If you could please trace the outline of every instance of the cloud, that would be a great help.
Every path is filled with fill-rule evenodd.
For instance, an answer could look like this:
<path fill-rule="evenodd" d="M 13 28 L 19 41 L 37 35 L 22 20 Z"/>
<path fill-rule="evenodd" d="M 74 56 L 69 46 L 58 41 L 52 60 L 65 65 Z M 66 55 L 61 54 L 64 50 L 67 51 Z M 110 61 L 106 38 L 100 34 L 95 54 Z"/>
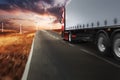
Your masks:
<path fill-rule="evenodd" d="M 66 5 L 70 0 L 0 0 L 0 14 L 2 14 L 1 11 L 3 12 L 4 11 L 8 12 L 12 14 L 16 14 L 21 12 L 20 11 L 24 13 L 30 13 L 30 12 L 39 14 L 41 15 L 42 13 L 42 15 L 46 14 L 56 16 L 57 18 L 56 22 L 57 20 L 58 22 L 61 17 L 62 12 L 61 11 L 62 7 Z"/>
<path fill-rule="evenodd" d="M 66 5 L 68 1 L 69 2 L 71 0 L 0 0 L 0 9 L 5 10 L 17 10 L 15 9 L 27 10 L 39 13 L 41 14 L 45 12 L 45 8 L 47 11 L 48 7 L 50 9 L 51 8 L 52 9 L 53 8 L 54 10 L 54 7 L 61 7 Z"/>

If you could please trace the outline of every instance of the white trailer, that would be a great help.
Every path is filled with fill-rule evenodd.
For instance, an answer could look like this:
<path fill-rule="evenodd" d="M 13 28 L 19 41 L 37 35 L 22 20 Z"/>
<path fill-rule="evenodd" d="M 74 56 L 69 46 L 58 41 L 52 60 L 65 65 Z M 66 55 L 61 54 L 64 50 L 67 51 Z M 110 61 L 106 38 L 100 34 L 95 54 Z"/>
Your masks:
<path fill-rule="evenodd" d="M 96 44 L 98 49 L 103 55 L 107 55 L 111 53 L 113 53 L 114 57 L 119 60 L 120 60 L 120 4 L 120 0 L 85 0 L 71 0 L 71 1 L 65 8 L 64 6 L 63 12 L 64 14 L 62 22 L 63 26 L 62 31 L 62 36 L 64 40 L 68 40 L 69 42 L 78 41 L 92 41 Z"/>

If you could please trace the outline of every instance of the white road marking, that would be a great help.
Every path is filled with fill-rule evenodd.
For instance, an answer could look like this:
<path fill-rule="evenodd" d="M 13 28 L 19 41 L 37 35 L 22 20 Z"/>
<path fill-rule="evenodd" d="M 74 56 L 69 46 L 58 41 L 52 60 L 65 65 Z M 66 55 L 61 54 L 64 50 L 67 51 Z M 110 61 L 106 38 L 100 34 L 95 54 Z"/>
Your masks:
<path fill-rule="evenodd" d="M 68 43 L 69 46 L 74 47 L 75 45 Z"/>
<path fill-rule="evenodd" d="M 30 52 L 26 66 L 21 80 L 27 80 L 27 78 L 29 70 L 32 57 L 34 44 L 34 38 L 33 41 Z"/>
<path fill-rule="evenodd" d="M 42 30 L 40 31 L 46 32 L 48 31 Z"/>
<path fill-rule="evenodd" d="M 44 32 L 51 37 L 58 40 L 59 38 L 48 32 L 44 30 L 40 30 Z"/>
<path fill-rule="evenodd" d="M 88 54 L 96 57 L 112 65 L 118 68 L 120 68 L 120 65 L 114 63 L 104 58 L 92 53 L 93 52 L 88 51 L 84 49 L 79 49 L 82 51 Z"/>
<path fill-rule="evenodd" d="M 51 34 L 49 34 L 49 36 L 55 39 L 59 39 L 59 38 Z"/>
<path fill-rule="evenodd" d="M 91 52 L 84 49 L 79 49 L 82 51 L 88 54 L 96 57 L 112 65 L 118 68 L 120 68 L 120 65 L 112 62 L 106 59 L 95 54 Z M 73 47 L 77 46 L 76 45 L 68 43 L 69 46 Z"/>
<path fill-rule="evenodd" d="M 61 40 L 62 43 L 66 45 L 67 43 L 63 40 Z"/>
<path fill-rule="evenodd" d="M 95 54 L 91 52 L 84 49 L 79 49 L 82 51 L 88 54 L 96 57 L 112 65 L 118 68 L 120 68 L 120 65 L 118 64 L 116 64 L 106 59 Z M 73 47 L 77 46 L 69 43 L 67 44 Z"/>

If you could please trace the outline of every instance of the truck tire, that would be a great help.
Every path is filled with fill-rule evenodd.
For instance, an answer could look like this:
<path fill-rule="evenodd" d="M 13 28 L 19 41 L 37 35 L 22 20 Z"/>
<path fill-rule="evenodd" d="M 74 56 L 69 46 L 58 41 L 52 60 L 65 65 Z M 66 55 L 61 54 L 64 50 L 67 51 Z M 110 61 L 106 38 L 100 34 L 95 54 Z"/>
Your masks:
<path fill-rule="evenodd" d="M 112 46 L 113 54 L 115 58 L 115 59 L 120 60 L 120 33 L 118 34 L 116 34 L 113 39 L 112 44 L 113 42 Z"/>
<path fill-rule="evenodd" d="M 108 55 L 110 51 L 110 45 L 109 47 L 110 44 L 108 36 L 104 35 L 106 34 L 100 33 L 97 39 L 97 47 L 99 51 L 102 55 Z"/>

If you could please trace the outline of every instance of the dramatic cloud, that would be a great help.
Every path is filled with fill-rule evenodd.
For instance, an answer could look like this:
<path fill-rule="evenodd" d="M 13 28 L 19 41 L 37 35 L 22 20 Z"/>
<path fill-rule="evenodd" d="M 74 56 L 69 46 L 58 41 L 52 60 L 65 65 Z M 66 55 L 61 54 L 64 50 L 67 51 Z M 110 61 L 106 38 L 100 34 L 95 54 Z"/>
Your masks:
<path fill-rule="evenodd" d="M 69 0 L 0 0 L 0 9 L 4 10 L 8 10 L 11 11 L 16 9 L 20 9 L 24 11 L 25 10 L 27 10 L 35 12 L 42 14 L 48 10 L 46 9 L 53 9 L 51 8 L 55 9 L 55 7 L 61 7 L 66 5 Z"/>
<path fill-rule="evenodd" d="M 18 27 L 20 23 L 23 24 L 27 26 L 34 26 L 39 25 L 37 24 L 39 23 L 43 23 L 43 24 L 38 24 L 40 25 L 42 26 L 48 24 L 50 25 L 53 21 L 54 24 L 57 24 L 61 17 L 62 13 L 61 8 L 62 10 L 62 7 L 66 5 L 70 0 L 0 0 L 0 22 L 4 22 L 4 25 L 6 22 L 6 26 L 10 27 L 10 24 L 13 28 L 13 26 Z M 48 20 L 48 22 L 46 21 L 46 24 L 44 20 Z M 49 21 L 50 18 L 50 23 Z M 35 16 L 36 15 L 38 16 Z M 48 17 L 45 17 L 46 16 Z"/>

